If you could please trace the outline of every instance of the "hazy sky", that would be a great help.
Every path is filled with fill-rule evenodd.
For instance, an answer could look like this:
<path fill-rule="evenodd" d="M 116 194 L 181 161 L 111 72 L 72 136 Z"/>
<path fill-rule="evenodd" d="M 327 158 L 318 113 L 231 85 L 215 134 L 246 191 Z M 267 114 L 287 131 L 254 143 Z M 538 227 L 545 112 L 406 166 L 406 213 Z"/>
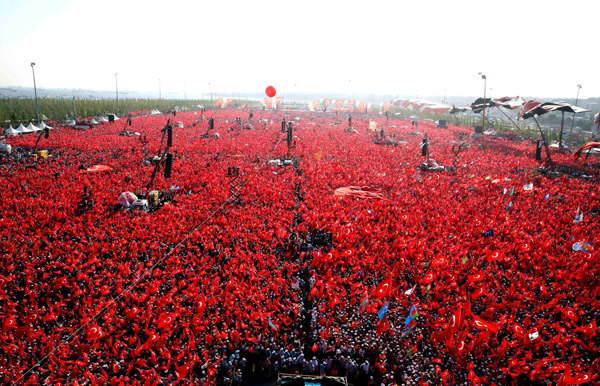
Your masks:
<path fill-rule="evenodd" d="M 435 1 L 340 1 L 326 0 L 230 1 L 36 0 L 0 0 L 0 86 L 33 86 L 30 62 L 35 62 L 37 87 L 113 90 L 117 71 L 120 90 L 158 92 L 160 77 L 163 95 L 172 92 L 182 93 L 185 85 L 188 94 L 236 92 L 260 92 L 272 84 L 280 95 L 293 91 L 420 95 L 458 95 L 469 96 L 483 94 L 483 82 L 477 72 L 486 73 L 493 96 L 575 97 L 578 83 L 583 85 L 579 98 L 600 97 L 600 55 L 596 44 L 600 29 L 600 1 L 511 1 Z"/>

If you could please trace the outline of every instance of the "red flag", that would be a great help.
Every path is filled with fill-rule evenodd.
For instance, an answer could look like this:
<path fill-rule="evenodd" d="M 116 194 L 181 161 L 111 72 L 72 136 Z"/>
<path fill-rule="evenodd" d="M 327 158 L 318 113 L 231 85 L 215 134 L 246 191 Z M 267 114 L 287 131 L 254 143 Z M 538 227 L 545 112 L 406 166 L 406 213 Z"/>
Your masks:
<path fill-rule="evenodd" d="M 422 280 L 422 283 L 425 284 L 430 284 L 434 279 L 434 275 L 432 273 L 428 273 Z"/>
<path fill-rule="evenodd" d="M 486 258 L 487 261 L 490 262 L 494 261 L 501 260 L 505 257 L 504 256 L 501 252 L 495 251 L 496 252 L 491 252 L 487 253 Z"/>
<path fill-rule="evenodd" d="M 470 275 L 468 277 L 468 281 L 472 283 L 483 279 L 482 275 L 480 273 L 476 273 L 478 274 Z"/>
<path fill-rule="evenodd" d="M 570 368 L 567 368 L 563 375 L 559 380 L 557 384 L 557 386 L 569 386 L 572 384 L 571 373 Z"/>
<path fill-rule="evenodd" d="M 443 381 L 444 385 L 447 385 L 447 381 L 448 381 L 450 377 L 449 372 L 450 371 L 446 370 L 440 374 L 441 377 Z"/>
<path fill-rule="evenodd" d="M 173 324 L 175 320 L 177 315 L 175 314 L 165 314 L 164 316 L 160 318 L 157 324 L 158 327 L 163 330 L 171 327 Z"/>
<path fill-rule="evenodd" d="M 457 342 L 455 348 L 455 355 L 458 356 L 462 356 L 465 352 L 465 336 L 464 332 L 457 340 Z"/>
<path fill-rule="evenodd" d="M 569 310 L 565 309 L 564 311 L 563 309 L 564 314 L 570 319 L 574 322 L 576 322 L 578 319 L 578 317 L 575 311 L 573 310 Z"/>
<path fill-rule="evenodd" d="M 472 296 L 473 299 L 477 299 L 482 296 L 486 295 L 486 292 L 484 288 L 482 287 L 481 287 L 473 293 Z"/>
<path fill-rule="evenodd" d="M 384 298 L 390 294 L 391 293 L 392 281 L 390 277 L 379 284 L 373 293 L 372 297 L 376 299 L 379 299 Z"/>
<path fill-rule="evenodd" d="M 490 331 L 496 333 L 498 332 L 498 327 L 495 325 L 489 322 L 487 322 L 481 319 L 475 315 L 473 315 L 473 317 L 474 325 L 478 328 L 482 330 L 488 329 Z"/>
<path fill-rule="evenodd" d="M 458 308 L 453 315 L 449 322 L 450 333 L 453 334 L 459 329 L 463 326 L 462 325 L 464 318 L 464 313 L 462 309 L 463 308 Z"/>
<path fill-rule="evenodd" d="M 386 318 L 377 323 L 377 336 L 380 336 L 381 333 L 389 329 L 389 323 L 386 316 Z"/>
<path fill-rule="evenodd" d="M 582 374 L 574 376 L 571 379 L 571 384 L 576 385 L 578 385 L 592 381 L 591 380 L 591 373 L 588 372 L 587 374 Z"/>
<path fill-rule="evenodd" d="M 525 335 L 525 332 L 523 328 L 519 325 L 515 323 L 513 327 L 513 331 L 516 335 L 521 336 Z"/>
<path fill-rule="evenodd" d="M 12 316 L 8 317 L 3 323 L 3 332 L 5 332 L 11 329 L 13 329 L 17 327 L 17 324 L 15 318 Z"/>
<path fill-rule="evenodd" d="M 96 341 L 101 339 L 105 335 L 97 324 L 94 324 L 88 329 L 87 333 L 87 337 L 88 341 Z"/>

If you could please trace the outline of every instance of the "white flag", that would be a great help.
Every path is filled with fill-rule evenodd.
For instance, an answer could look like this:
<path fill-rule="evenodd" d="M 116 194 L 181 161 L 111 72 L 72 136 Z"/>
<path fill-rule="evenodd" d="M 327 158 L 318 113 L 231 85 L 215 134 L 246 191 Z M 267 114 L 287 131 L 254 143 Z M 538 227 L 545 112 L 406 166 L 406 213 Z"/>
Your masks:
<path fill-rule="evenodd" d="M 416 288 L 416 283 L 413 287 L 406 291 L 405 290 L 405 295 L 407 296 L 411 296 L 414 292 Z"/>
<path fill-rule="evenodd" d="M 533 341 L 534 340 L 538 338 L 539 337 L 539 333 L 538 332 L 534 332 L 530 334 L 529 335 L 529 339 Z"/>
<path fill-rule="evenodd" d="M 584 217 L 584 216 L 583 212 L 581 212 L 579 207 L 578 206 L 574 222 L 576 224 L 578 224 L 583 221 Z"/>
<path fill-rule="evenodd" d="M 600 124 L 600 113 L 597 113 L 594 118 L 594 124 L 593 124 L 591 129 L 593 137 L 597 136 Z"/>
<path fill-rule="evenodd" d="M 533 183 L 529 183 L 531 184 L 524 185 L 523 188 L 525 191 L 529 191 L 533 190 Z"/>

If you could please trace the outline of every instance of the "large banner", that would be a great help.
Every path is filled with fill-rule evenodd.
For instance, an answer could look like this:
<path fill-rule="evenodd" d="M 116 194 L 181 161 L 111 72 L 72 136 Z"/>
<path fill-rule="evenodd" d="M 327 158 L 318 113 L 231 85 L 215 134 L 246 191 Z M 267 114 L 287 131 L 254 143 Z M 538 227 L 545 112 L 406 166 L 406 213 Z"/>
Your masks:
<path fill-rule="evenodd" d="M 233 98 L 217 98 L 215 102 L 215 107 L 220 108 L 228 108 L 230 107 L 234 100 Z"/>

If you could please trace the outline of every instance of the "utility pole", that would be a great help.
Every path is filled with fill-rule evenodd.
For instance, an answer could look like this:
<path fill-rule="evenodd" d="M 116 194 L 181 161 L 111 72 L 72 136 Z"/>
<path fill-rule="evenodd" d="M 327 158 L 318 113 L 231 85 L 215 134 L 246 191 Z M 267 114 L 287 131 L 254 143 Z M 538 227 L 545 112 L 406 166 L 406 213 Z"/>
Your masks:
<path fill-rule="evenodd" d="M 116 90 L 116 94 L 117 112 L 117 116 L 119 116 L 120 115 L 119 104 L 118 84 L 118 73 L 115 73 Z"/>
<path fill-rule="evenodd" d="M 35 77 L 35 73 L 34 69 L 35 63 L 33 62 L 31 62 L 32 72 L 33 76 L 34 88 L 35 100 L 36 106 L 37 120 L 37 124 L 41 123 L 40 122 L 39 107 L 37 94 L 37 90 Z"/>

